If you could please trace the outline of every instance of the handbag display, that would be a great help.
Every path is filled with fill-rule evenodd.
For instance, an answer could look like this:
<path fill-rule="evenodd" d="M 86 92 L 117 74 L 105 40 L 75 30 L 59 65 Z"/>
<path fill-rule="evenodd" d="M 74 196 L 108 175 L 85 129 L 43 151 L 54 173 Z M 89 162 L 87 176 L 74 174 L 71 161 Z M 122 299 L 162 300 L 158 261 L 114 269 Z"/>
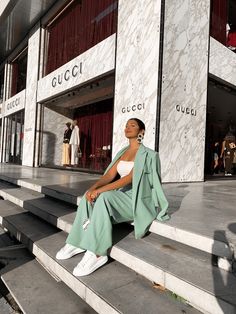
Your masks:
<path fill-rule="evenodd" d="M 79 146 L 78 151 L 78 155 L 77 153 L 78 158 L 81 158 L 82 156 L 82 152 Z"/>

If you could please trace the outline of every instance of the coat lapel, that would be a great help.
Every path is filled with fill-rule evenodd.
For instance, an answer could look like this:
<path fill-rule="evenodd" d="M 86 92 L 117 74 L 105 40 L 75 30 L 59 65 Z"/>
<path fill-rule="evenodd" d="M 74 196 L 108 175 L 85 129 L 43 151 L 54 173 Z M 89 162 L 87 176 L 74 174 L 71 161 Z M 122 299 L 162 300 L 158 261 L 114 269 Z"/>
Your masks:
<path fill-rule="evenodd" d="M 105 171 L 105 174 L 115 163 L 122 155 L 128 148 L 130 146 L 127 146 L 125 147 L 118 152 L 114 158 Z"/>
<path fill-rule="evenodd" d="M 135 209 L 137 201 L 138 192 L 138 188 L 143 171 L 145 162 L 146 160 L 147 152 L 144 145 L 142 144 L 141 144 L 136 155 L 134 162 L 134 167 L 132 184 L 133 196 L 132 195 L 133 203 L 133 209 Z"/>

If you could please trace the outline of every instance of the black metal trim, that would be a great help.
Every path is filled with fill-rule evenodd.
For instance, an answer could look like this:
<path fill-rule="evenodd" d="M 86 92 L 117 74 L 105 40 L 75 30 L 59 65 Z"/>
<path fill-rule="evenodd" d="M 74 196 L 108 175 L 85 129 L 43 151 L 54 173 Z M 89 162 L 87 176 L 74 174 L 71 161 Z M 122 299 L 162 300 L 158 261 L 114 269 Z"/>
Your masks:
<path fill-rule="evenodd" d="M 157 151 L 159 150 L 160 120 L 161 105 L 162 91 L 162 79 L 163 65 L 164 45 L 164 35 L 165 15 L 165 0 L 161 0 L 161 6 L 160 27 L 160 36 L 159 41 L 160 39 L 159 46 L 159 58 L 158 73 L 157 94 L 157 103 L 156 120 L 155 133 L 156 131 L 155 138 L 155 150 Z"/>

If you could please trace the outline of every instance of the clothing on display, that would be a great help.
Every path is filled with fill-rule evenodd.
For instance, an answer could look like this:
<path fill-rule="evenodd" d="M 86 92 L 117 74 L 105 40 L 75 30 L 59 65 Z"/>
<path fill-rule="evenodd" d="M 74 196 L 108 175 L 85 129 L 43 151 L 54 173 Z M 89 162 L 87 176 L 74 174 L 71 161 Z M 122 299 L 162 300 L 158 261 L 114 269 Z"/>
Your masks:
<path fill-rule="evenodd" d="M 70 146 L 69 144 L 72 132 L 71 128 L 67 128 L 64 133 L 62 148 L 62 165 L 69 165 L 71 161 L 70 154 Z"/>
<path fill-rule="evenodd" d="M 71 145 L 71 165 L 77 165 L 79 162 L 79 154 L 78 156 L 79 151 L 80 139 L 79 131 L 79 127 L 76 125 L 75 125 L 72 131 L 72 132 L 69 144 Z"/>

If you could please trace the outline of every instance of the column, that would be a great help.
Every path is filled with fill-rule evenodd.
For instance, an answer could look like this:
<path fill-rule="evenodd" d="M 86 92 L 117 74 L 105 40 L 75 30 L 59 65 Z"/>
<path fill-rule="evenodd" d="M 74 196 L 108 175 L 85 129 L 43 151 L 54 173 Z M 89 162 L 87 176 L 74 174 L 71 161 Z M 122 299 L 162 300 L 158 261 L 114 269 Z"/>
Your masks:
<path fill-rule="evenodd" d="M 157 102 L 158 71 L 159 61 L 159 49 L 161 1 L 145 0 L 120 0 L 118 10 L 118 27 L 117 36 L 116 59 L 115 88 L 114 110 L 113 155 L 122 147 L 128 143 L 124 135 L 123 131 L 127 120 L 132 117 L 140 118 L 146 125 L 146 131 L 144 144 L 146 144 L 151 148 L 155 148 L 155 134 Z"/>
<path fill-rule="evenodd" d="M 200 181 L 204 180 L 205 131 L 206 125 L 206 114 L 209 48 L 210 0 L 181 0 L 177 1 L 165 0 L 164 48 L 163 55 L 162 89 L 160 123 L 159 151 L 162 163 L 162 177 L 164 182 Z"/>
<path fill-rule="evenodd" d="M 25 113 L 24 140 L 23 147 L 23 160 L 22 164 L 28 166 L 33 166 L 34 164 L 35 136 L 36 138 L 36 123 L 37 101 L 37 86 L 39 69 L 40 45 L 40 25 L 38 24 L 32 31 L 28 43 L 28 50 L 27 73 L 26 90 Z"/>

